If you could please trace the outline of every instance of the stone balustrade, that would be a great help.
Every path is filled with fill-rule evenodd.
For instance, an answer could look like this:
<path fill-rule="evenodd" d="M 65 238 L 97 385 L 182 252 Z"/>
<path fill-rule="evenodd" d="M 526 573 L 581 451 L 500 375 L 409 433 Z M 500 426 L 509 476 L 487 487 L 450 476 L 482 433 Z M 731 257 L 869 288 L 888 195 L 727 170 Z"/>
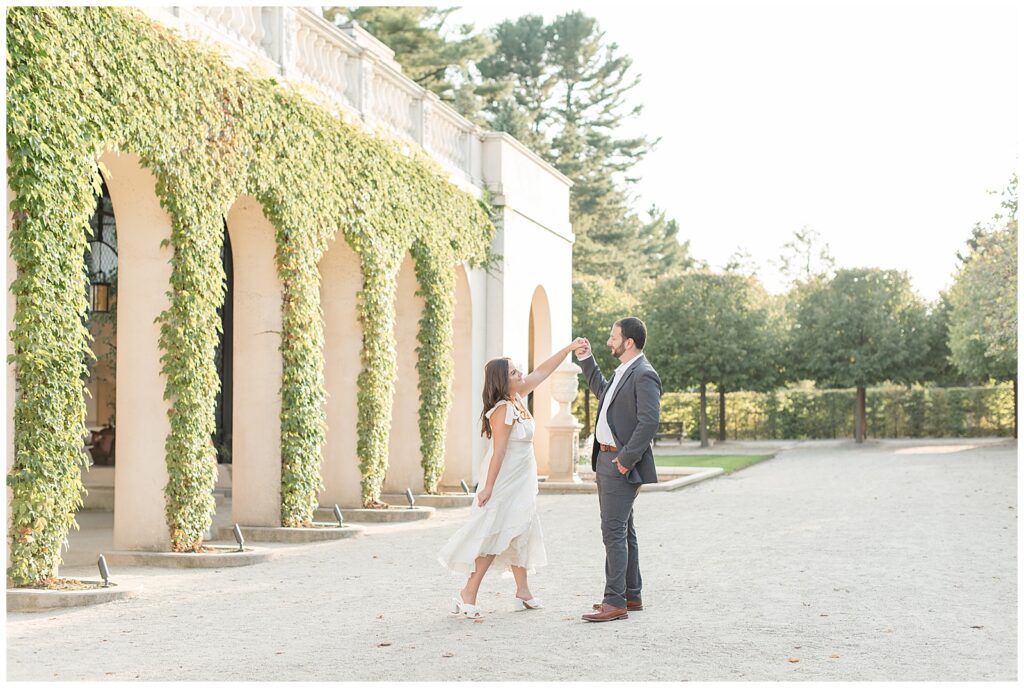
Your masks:
<path fill-rule="evenodd" d="M 391 50 L 355 22 L 338 28 L 311 10 L 299 7 L 149 7 L 140 8 L 151 18 L 179 31 L 185 37 L 223 48 L 229 63 L 261 75 L 282 78 L 312 99 L 333 110 L 357 116 L 372 129 L 378 128 L 397 138 L 418 144 L 450 173 L 474 186 L 483 187 L 480 160 L 483 131 L 427 90 L 403 74 Z"/>

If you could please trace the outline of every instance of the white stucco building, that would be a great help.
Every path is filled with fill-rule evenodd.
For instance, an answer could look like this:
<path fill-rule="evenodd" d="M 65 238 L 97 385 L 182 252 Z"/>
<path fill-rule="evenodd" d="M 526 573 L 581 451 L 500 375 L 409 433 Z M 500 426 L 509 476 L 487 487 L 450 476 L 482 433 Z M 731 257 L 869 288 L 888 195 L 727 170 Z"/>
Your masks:
<path fill-rule="evenodd" d="M 573 236 L 569 221 L 569 180 L 509 135 L 481 130 L 403 74 L 391 50 L 359 26 L 336 27 L 308 9 L 291 7 L 144 8 L 146 15 L 192 39 L 220 47 L 227 62 L 260 75 L 274 75 L 331 111 L 376 133 L 421 148 L 438 162 L 453 183 L 479 198 L 488 191 L 499 215 L 492 251 L 502 258 L 500 267 L 491 274 L 464 266 L 457 267 L 454 387 L 442 487 L 475 481 L 488 444 L 479 436 L 483 366 L 490 358 L 506 355 L 531 368 L 571 339 L 571 276 Z M 116 454 L 111 466 L 96 465 L 83 477 L 90 492 L 86 507 L 114 509 L 114 546 L 119 549 L 160 549 L 166 541 L 163 490 L 166 479 L 163 450 L 168 424 L 155 316 L 166 308 L 170 250 L 159 243 L 170 234 L 170 220 L 156 198 L 154 177 L 132 155 L 107 153 L 100 160 L 105 170 L 105 199 L 117 235 L 109 241 L 116 256 L 117 329 L 115 354 L 106 383 L 99 374 L 90 380 L 87 426 L 104 426 L 116 409 Z M 230 284 L 229 320 L 225 325 L 222 419 L 230 449 L 220 467 L 219 489 L 232 490 L 232 520 L 248 525 L 280 525 L 280 366 L 279 339 L 267 333 L 280 332 L 280 287 L 273 263 L 274 230 L 253 197 L 240 197 L 225 218 Z M 356 393 L 361 335 L 356 313 L 356 293 L 362 284 L 358 260 L 343 240 L 335 240 L 319 264 L 324 321 L 328 432 L 322 454 L 323 504 L 359 505 L 360 476 L 356 454 Z M 422 489 L 417 419 L 419 406 L 415 347 L 421 307 L 411 257 L 407 256 L 399 277 L 396 332 L 398 371 L 385 493 Z M 532 403 L 538 423 L 537 456 L 541 474 L 549 470 L 549 445 L 545 427 L 556 411 L 549 385 L 538 391 Z M 8 367 L 8 420 L 14 416 L 13 369 Z M 13 423 L 8 423 L 8 469 L 13 459 Z M 13 327 L 13 300 L 8 292 L 8 331 Z M 13 280 L 14 266 L 8 253 L 8 278 Z"/>

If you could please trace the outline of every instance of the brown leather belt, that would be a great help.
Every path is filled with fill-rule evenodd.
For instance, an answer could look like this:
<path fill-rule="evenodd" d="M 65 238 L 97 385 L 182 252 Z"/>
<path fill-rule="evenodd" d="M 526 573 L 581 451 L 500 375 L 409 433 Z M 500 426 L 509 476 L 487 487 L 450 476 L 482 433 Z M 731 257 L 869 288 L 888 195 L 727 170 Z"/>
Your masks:
<path fill-rule="evenodd" d="M 604 443 L 599 443 L 600 450 L 606 452 L 614 453 L 618 451 L 617 447 L 613 445 L 603 444 Z"/>

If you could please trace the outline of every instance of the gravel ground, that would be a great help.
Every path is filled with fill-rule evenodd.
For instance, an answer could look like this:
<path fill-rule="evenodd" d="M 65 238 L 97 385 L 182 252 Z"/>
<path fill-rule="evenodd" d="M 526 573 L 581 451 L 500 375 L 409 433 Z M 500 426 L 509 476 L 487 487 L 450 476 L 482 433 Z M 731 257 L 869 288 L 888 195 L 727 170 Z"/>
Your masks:
<path fill-rule="evenodd" d="M 426 523 L 378 526 L 361 539 L 290 549 L 288 556 L 252 567 L 218 570 L 121 569 L 114 579 L 145 586 L 136 600 L 65 611 L 7 614 L 7 677 L 12 680 L 548 680 L 1015 680 L 1017 676 L 1017 443 L 951 439 L 945 442 L 875 441 L 859 447 L 847 442 L 804 443 L 754 467 L 674 492 L 641 494 L 635 506 L 647 609 L 610 624 L 585 624 L 579 618 L 603 590 L 603 557 L 595 495 L 540 495 L 550 565 L 534 576 L 533 592 L 548 604 L 543 611 L 511 613 L 512 580 L 495 575 L 486 580 L 479 600 L 488 615 L 479 623 L 447 614 L 447 604 L 461 584 L 437 565 L 435 553 L 466 516 L 466 509 L 443 510 Z M 64 569 L 63 575 L 95 575 L 92 569 Z"/>

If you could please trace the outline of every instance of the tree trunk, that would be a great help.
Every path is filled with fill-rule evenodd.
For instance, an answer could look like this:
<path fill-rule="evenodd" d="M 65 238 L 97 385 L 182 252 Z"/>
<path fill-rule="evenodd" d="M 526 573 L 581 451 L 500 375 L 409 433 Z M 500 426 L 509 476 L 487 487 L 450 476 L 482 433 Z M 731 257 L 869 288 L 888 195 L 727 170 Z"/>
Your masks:
<path fill-rule="evenodd" d="M 720 442 L 726 441 L 726 399 L 725 394 L 726 394 L 724 385 L 719 385 L 719 434 L 718 438 Z"/>
<path fill-rule="evenodd" d="M 1014 416 L 1013 423 L 1013 436 L 1016 440 L 1018 436 L 1018 422 L 1017 418 L 1018 410 L 1018 379 L 1016 375 L 1012 379 L 1013 387 L 1013 412 Z"/>
<path fill-rule="evenodd" d="M 863 443 L 866 435 L 866 388 L 859 385 L 856 389 L 855 412 L 855 423 L 854 434 L 856 443 Z"/>
<path fill-rule="evenodd" d="M 702 449 L 709 447 L 707 422 L 706 395 L 706 383 L 700 384 L 700 403 L 699 426 L 699 435 Z"/>

